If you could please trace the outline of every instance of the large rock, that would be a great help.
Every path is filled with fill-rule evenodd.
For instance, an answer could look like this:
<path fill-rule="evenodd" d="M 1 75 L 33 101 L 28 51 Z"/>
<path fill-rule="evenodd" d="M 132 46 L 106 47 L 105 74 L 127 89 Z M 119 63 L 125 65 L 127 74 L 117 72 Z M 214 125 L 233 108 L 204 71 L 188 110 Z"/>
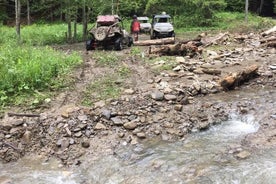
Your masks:
<path fill-rule="evenodd" d="M 164 93 L 161 92 L 157 90 L 151 93 L 151 98 L 157 101 L 162 101 L 164 98 Z"/>
<path fill-rule="evenodd" d="M 115 124 L 113 125 L 118 125 L 119 126 L 124 124 L 122 120 L 118 117 L 113 117 L 115 118 L 111 118 L 111 121 Z"/>
<path fill-rule="evenodd" d="M 137 127 L 137 123 L 133 121 L 129 121 L 131 122 L 128 122 L 123 125 L 124 127 L 125 128 L 129 130 L 133 130 L 134 129 Z"/>
<path fill-rule="evenodd" d="M 100 123 L 97 123 L 94 128 L 96 130 L 106 130 L 107 128 L 104 124 Z"/>
<path fill-rule="evenodd" d="M 102 116 L 108 120 L 111 118 L 111 111 L 107 109 L 103 109 L 102 112 Z"/>

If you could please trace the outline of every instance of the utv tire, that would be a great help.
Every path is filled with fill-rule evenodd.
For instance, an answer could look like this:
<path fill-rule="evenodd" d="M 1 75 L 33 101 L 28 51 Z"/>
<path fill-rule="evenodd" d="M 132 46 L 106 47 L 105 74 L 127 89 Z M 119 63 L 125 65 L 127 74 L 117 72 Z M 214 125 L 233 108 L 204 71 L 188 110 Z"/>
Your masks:
<path fill-rule="evenodd" d="M 90 40 L 87 40 L 86 43 L 86 49 L 87 51 L 92 50 L 93 50 L 92 43 L 94 41 Z"/>
<path fill-rule="evenodd" d="M 115 50 L 121 51 L 123 48 L 122 42 L 121 38 L 118 38 L 115 42 Z"/>
<path fill-rule="evenodd" d="M 131 37 L 129 37 L 129 40 L 128 47 L 131 47 L 132 46 L 134 42 L 133 43 L 133 38 Z"/>

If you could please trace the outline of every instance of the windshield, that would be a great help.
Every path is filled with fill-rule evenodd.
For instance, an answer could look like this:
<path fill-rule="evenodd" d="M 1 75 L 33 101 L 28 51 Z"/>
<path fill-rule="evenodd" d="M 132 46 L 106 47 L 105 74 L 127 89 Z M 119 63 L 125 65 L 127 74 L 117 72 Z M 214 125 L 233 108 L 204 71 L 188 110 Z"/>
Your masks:
<path fill-rule="evenodd" d="M 160 17 L 162 18 L 155 18 L 155 21 L 153 22 L 162 23 L 169 23 L 170 22 L 170 18 L 164 17 Z"/>

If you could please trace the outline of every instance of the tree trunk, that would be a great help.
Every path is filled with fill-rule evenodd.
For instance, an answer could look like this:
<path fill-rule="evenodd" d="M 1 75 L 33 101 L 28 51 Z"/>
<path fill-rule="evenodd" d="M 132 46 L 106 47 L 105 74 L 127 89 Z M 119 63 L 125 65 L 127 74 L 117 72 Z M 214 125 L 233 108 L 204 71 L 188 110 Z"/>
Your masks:
<path fill-rule="evenodd" d="M 86 1 L 84 0 L 83 3 L 82 13 L 82 17 L 83 31 L 83 35 L 82 38 L 84 42 L 87 38 L 87 20 L 86 5 Z"/>
<path fill-rule="evenodd" d="M 19 42 L 20 40 L 20 21 L 21 9 L 21 5 L 20 0 L 15 0 L 15 12 L 16 16 L 15 14 L 16 18 L 16 32 L 18 39 Z"/>
<path fill-rule="evenodd" d="M 158 45 L 173 44 L 175 43 L 175 39 L 173 38 L 164 38 L 162 39 L 151 40 L 135 41 L 134 44 L 136 46 L 143 46 Z"/>
<path fill-rule="evenodd" d="M 245 0 L 245 20 L 247 24 L 248 22 L 248 10 L 249 4 L 249 0 Z"/>
<path fill-rule="evenodd" d="M 260 3 L 259 12 L 258 12 L 260 16 L 262 13 L 262 12 L 264 4 L 264 0 L 261 0 Z"/>
<path fill-rule="evenodd" d="M 73 41 L 76 42 L 77 40 L 77 21 L 75 17 L 74 24 L 73 37 Z"/>
<path fill-rule="evenodd" d="M 31 24 L 30 11 L 30 5 L 29 0 L 27 0 L 27 25 L 30 25 Z"/>
<path fill-rule="evenodd" d="M 67 30 L 67 42 L 71 43 L 72 41 L 72 32 L 71 17 L 71 12 L 70 8 L 71 10 L 70 4 L 67 4 L 66 9 L 67 7 L 66 14 L 66 20 L 68 29 Z"/>

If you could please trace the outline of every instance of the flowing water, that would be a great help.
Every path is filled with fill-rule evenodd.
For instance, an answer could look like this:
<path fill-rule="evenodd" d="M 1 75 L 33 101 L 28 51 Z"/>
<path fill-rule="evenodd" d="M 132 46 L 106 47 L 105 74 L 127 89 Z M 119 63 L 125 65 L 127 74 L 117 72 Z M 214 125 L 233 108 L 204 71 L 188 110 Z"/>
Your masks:
<path fill-rule="evenodd" d="M 65 184 L 92 183 L 115 184 L 119 183 L 126 184 L 142 184 L 175 183 L 179 184 L 183 183 L 200 184 L 216 183 L 243 184 L 247 183 L 270 184 L 276 183 L 276 149 L 262 151 L 262 150 L 251 151 L 250 156 L 243 159 L 236 158 L 237 153 L 244 151 L 240 144 L 245 135 L 258 131 L 259 126 L 252 115 L 247 115 L 239 118 L 233 114 L 232 119 L 215 126 L 204 132 L 197 132 L 190 135 L 185 139 L 177 142 L 166 142 L 158 140 L 153 140 L 133 147 L 123 144 L 116 150 L 116 154 L 103 157 L 97 160 L 87 158 L 85 162 L 78 168 L 73 168 L 70 170 L 62 170 L 56 161 L 43 162 L 39 159 L 30 158 L 26 158 L 16 163 L 0 165 L 0 183 L 7 178 L 13 183 L 20 184 L 36 183 L 37 184 Z"/>

